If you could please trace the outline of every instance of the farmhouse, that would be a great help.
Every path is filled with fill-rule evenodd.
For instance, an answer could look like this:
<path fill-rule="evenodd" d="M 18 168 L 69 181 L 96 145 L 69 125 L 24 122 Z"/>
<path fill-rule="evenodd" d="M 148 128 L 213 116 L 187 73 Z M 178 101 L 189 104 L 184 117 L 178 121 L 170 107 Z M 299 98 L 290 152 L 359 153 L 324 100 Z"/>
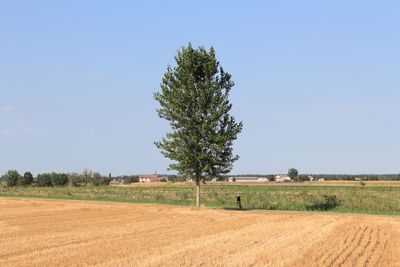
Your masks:
<path fill-rule="evenodd" d="M 237 182 L 264 182 L 268 181 L 268 179 L 264 177 L 229 177 L 228 180 L 230 182 L 236 181 Z"/>
<path fill-rule="evenodd" d="M 275 177 L 275 181 L 279 182 L 290 181 L 291 181 L 290 177 L 287 175 L 278 175 Z"/>
<path fill-rule="evenodd" d="M 161 177 L 157 175 L 139 175 L 139 182 L 142 183 L 153 182 L 157 182 L 168 181 L 168 178 L 166 177 Z"/>

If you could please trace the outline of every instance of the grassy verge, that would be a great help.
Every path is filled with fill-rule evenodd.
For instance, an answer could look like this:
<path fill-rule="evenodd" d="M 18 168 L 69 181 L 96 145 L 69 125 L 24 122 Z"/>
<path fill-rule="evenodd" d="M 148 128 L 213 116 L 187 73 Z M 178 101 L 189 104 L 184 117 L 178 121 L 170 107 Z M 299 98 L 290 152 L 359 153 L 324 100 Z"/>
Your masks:
<path fill-rule="evenodd" d="M 203 204 L 207 206 L 226 208 L 236 208 L 236 196 L 241 196 L 243 208 L 251 209 L 307 211 L 324 211 L 348 213 L 356 213 L 390 215 L 400 215 L 400 187 L 382 186 L 366 187 L 332 186 L 273 186 L 241 185 L 204 185 L 202 189 Z M 175 185 L 121 187 L 117 186 L 57 187 L 42 188 L 38 187 L 16 187 L 12 188 L 0 187 L 0 196 L 29 197 L 34 197 L 60 199 L 93 200 L 140 203 L 151 203 L 181 205 L 192 205 L 195 200 L 195 187 L 187 185 Z"/>

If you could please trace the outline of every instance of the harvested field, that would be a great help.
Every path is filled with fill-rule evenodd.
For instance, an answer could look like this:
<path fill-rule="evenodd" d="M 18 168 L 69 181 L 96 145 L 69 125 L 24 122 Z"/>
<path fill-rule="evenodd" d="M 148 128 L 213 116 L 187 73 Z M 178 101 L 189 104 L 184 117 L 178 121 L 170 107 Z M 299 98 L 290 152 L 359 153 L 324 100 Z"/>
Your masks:
<path fill-rule="evenodd" d="M 222 266 L 267 266 L 400 266 L 400 217 L 342 215 L 240 211 L 205 209 L 198 211 L 185 207 L 112 203 L 108 202 L 68 201 L 8 198 L 0 198 L 0 266 L 65 266 L 88 265 L 111 266 Z"/>

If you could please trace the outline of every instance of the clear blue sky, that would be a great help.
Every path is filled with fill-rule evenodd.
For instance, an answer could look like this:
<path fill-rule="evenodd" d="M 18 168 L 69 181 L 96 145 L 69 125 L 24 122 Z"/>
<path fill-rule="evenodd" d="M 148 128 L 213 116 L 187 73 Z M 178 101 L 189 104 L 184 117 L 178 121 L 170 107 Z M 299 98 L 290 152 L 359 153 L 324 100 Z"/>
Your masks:
<path fill-rule="evenodd" d="M 235 151 L 241 158 L 234 166 L 233 173 L 286 173 L 288 168 L 295 167 L 302 173 L 398 173 L 400 169 L 400 1 L 139 1 L 42 1 L 1 1 L 0 6 L 0 175 L 8 169 L 29 170 L 34 173 L 51 171 L 68 172 L 89 168 L 107 174 L 158 173 L 165 173 L 169 163 L 154 146 L 153 142 L 160 139 L 168 129 L 168 124 L 156 116 L 157 103 L 152 99 L 153 92 L 157 91 L 167 64 L 173 64 L 176 50 L 191 41 L 194 46 L 216 47 L 217 56 L 225 70 L 231 73 L 236 84 L 231 95 L 234 115 L 244 122 L 244 130 L 235 144 Z"/>

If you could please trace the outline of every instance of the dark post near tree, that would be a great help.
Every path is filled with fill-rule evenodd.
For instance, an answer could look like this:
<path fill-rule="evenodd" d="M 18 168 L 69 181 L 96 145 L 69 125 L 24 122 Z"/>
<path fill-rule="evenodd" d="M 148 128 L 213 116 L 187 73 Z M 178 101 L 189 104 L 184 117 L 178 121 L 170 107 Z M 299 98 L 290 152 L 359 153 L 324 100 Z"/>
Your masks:
<path fill-rule="evenodd" d="M 231 80 L 231 75 L 225 72 L 215 57 L 215 52 L 213 48 L 208 51 L 202 46 L 195 50 L 190 44 L 186 47 L 182 47 L 175 59 L 177 65 L 173 68 L 169 66 L 163 77 L 161 85 L 161 91 L 155 93 L 154 96 L 161 106 L 157 111 L 160 117 L 169 121 L 172 131 L 165 136 L 161 141 L 155 143 L 163 155 L 175 162 L 169 165 L 171 170 L 175 170 L 182 175 L 187 175 L 195 179 L 196 187 L 196 206 L 200 208 L 200 183 L 211 177 L 217 177 L 222 174 L 229 173 L 234 163 L 239 157 L 233 154 L 233 142 L 242 129 L 242 122 L 236 122 L 234 117 L 229 114 L 232 107 L 229 101 L 229 93 L 234 84 Z"/>

